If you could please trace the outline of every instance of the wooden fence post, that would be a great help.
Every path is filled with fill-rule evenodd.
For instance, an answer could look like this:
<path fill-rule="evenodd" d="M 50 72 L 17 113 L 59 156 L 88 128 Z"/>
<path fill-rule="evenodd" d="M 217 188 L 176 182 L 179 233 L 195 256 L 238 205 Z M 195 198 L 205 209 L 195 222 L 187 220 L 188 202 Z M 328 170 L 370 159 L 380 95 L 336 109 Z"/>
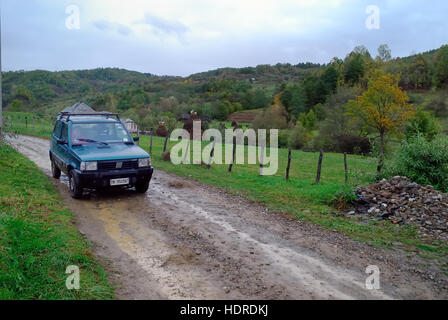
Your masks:
<path fill-rule="evenodd" d="M 260 162 L 259 175 L 262 176 L 263 176 L 264 159 L 265 147 L 264 145 L 261 146 L 260 155 Z"/>
<path fill-rule="evenodd" d="M 139 138 L 137 142 L 138 147 L 140 144 L 140 131 L 138 126 L 137 129 L 137 137 Z"/>
<path fill-rule="evenodd" d="M 347 158 L 347 154 L 345 151 L 344 156 L 344 161 L 345 177 L 345 183 L 348 183 L 348 173 Z"/>
<path fill-rule="evenodd" d="M 290 167 L 291 161 L 291 149 L 289 149 L 288 152 L 288 161 L 286 171 L 286 179 L 288 182 L 289 178 Z"/>
<path fill-rule="evenodd" d="M 29 118 L 25 117 L 25 127 L 27 130 L 28 126 L 28 119 Z"/>
<path fill-rule="evenodd" d="M 169 138 L 169 133 L 167 133 L 167 135 L 165 139 L 164 144 L 163 152 L 166 152 L 168 140 Z"/>
<path fill-rule="evenodd" d="M 210 154 L 209 160 L 208 161 L 207 168 L 210 169 L 211 167 L 211 162 L 214 155 L 214 151 L 216 142 L 214 139 L 212 147 Z"/>
<path fill-rule="evenodd" d="M 233 140 L 233 150 L 232 161 L 229 167 L 229 168 L 228 172 L 232 172 L 233 165 L 235 161 L 236 151 L 236 137 L 234 137 Z"/>
<path fill-rule="evenodd" d="M 189 162 L 190 164 L 190 148 L 191 140 L 188 140 L 188 142 L 185 154 L 184 155 L 182 162 L 183 163 L 185 164 L 186 162 L 187 156 L 189 160 L 188 164 Z"/>
<path fill-rule="evenodd" d="M 150 143 L 149 152 L 150 156 L 152 154 L 153 138 L 153 129 L 151 129 L 150 136 Z"/>
<path fill-rule="evenodd" d="M 318 167 L 316 179 L 316 184 L 319 184 L 321 176 L 321 172 L 323 156 L 323 151 L 320 151 L 320 153 L 318 163 Z"/>
<path fill-rule="evenodd" d="M 33 116 L 33 130 L 35 130 L 35 119 Z"/>

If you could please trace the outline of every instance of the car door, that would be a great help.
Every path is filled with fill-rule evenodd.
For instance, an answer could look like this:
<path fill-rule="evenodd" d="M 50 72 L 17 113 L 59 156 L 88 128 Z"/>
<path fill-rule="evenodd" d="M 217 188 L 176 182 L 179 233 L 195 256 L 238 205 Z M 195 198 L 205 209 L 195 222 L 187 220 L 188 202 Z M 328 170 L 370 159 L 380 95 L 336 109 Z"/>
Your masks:
<path fill-rule="evenodd" d="M 63 171 L 67 173 L 67 171 L 68 165 L 70 161 L 69 147 L 68 132 L 68 124 L 64 122 L 62 122 L 61 133 L 60 139 L 65 143 L 63 144 L 59 144 L 59 150 L 61 159 L 63 163 L 63 167 L 60 167 Z"/>
<path fill-rule="evenodd" d="M 57 121 L 57 122 L 54 129 L 52 137 L 52 149 L 54 157 L 54 160 L 59 168 L 63 171 L 66 172 L 66 161 L 67 155 L 66 157 L 67 149 L 67 144 L 62 144 L 57 142 L 60 141 L 64 141 L 63 136 L 65 133 L 64 124 L 66 127 L 66 124 L 61 121 Z"/>
<path fill-rule="evenodd" d="M 58 120 L 55 125 L 52 135 L 51 142 L 51 148 L 52 156 L 53 160 L 59 168 L 62 168 L 63 164 L 62 159 L 60 154 L 60 150 L 58 142 L 59 139 L 60 141 L 61 136 L 62 122 Z"/>

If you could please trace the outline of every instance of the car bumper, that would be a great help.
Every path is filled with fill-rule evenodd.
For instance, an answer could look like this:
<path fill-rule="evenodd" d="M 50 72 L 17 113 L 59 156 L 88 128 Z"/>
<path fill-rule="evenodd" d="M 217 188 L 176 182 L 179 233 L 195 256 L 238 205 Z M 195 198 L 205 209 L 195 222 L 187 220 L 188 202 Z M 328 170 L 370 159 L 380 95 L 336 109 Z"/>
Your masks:
<path fill-rule="evenodd" d="M 111 187 L 110 182 L 111 179 L 129 178 L 129 185 L 126 186 L 130 187 L 135 186 L 137 183 L 148 182 L 151 180 L 154 170 L 154 168 L 151 167 L 147 168 L 132 169 L 120 170 L 100 171 L 90 172 L 86 172 L 78 170 L 75 170 L 75 178 L 81 188 L 88 188 L 95 189 L 106 188 Z"/>

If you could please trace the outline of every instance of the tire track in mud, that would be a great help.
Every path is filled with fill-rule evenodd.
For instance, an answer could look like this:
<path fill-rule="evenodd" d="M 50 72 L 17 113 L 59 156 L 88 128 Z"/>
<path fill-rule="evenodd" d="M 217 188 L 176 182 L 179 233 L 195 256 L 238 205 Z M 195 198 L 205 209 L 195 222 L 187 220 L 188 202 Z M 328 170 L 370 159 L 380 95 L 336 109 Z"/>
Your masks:
<path fill-rule="evenodd" d="M 358 257 L 360 249 L 368 251 L 367 247 L 355 244 L 347 248 L 338 248 L 329 242 L 337 237 L 314 226 L 272 214 L 259 205 L 206 186 L 157 170 L 146 195 L 137 194 L 133 190 L 96 192 L 89 197 L 80 201 L 69 198 L 66 177 L 55 183 L 67 205 L 76 214 L 78 230 L 93 243 L 94 252 L 111 273 L 113 282 L 117 285 L 117 297 L 124 299 L 392 299 L 404 296 L 432 298 L 431 287 L 417 281 L 411 285 L 406 277 L 401 278 L 385 263 L 380 263 L 380 267 L 386 274 L 386 279 L 394 279 L 395 283 L 382 282 L 382 290 L 365 290 L 365 268 L 375 259 Z M 10 144 L 36 163 L 47 175 L 51 175 L 47 140 L 25 136 L 8 137 Z"/>

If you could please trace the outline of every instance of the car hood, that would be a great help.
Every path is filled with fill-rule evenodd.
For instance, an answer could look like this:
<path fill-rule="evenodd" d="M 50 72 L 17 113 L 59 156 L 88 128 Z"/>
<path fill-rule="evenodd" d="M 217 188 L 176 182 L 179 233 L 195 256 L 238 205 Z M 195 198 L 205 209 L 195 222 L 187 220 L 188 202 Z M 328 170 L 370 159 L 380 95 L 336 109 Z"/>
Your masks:
<path fill-rule="evenodd" d="M 72 148 L 73 152 L 83 161 L 90 161 L 113 160 L 118 160 L 129 159 L 142 158 L 149 157 L 148 153 L 143 150 L 143 149 L 136 145 L 128 145 L 119 143 L 121 144 L 111 144 L 107 145 L 94 144 L 90 144 Z"/>

